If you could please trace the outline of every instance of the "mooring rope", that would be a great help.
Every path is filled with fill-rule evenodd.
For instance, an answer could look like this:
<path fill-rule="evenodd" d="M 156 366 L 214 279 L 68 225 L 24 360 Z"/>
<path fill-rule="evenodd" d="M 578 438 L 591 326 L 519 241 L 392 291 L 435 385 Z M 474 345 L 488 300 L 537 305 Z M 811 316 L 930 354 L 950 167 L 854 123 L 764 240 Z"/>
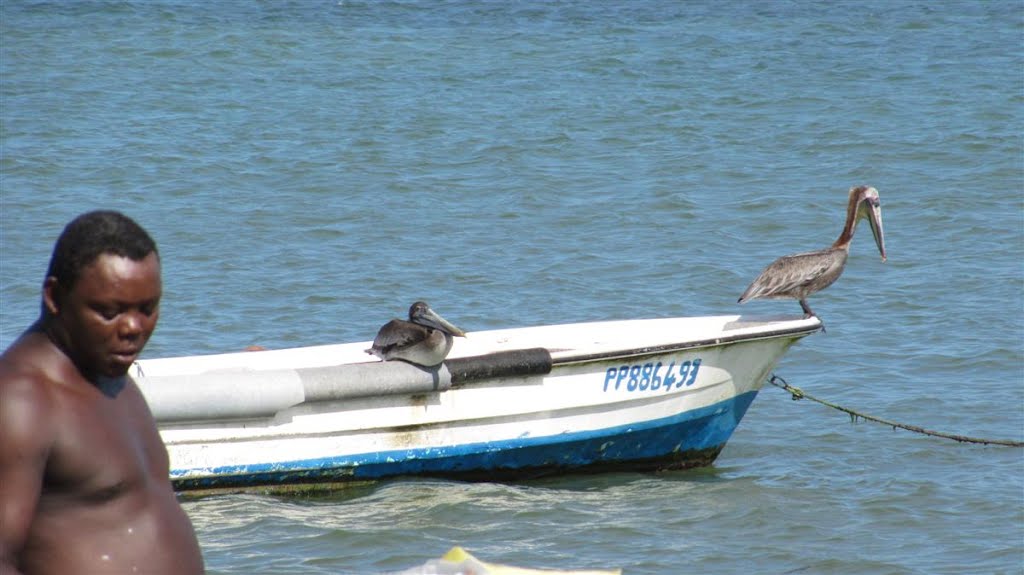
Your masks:
<path fill-rule="evenodd" d="M 799 388 L 790 385 L 782 378 L 773 373 L 768 383 L 780 388 L 790 393 L 793 400 L 807 399 L 829 407 L 849 414 L 852 422 L 863 419 L 906 430 L 931 436 L 952 439 L 959 442 L 1000 445 L 1015 447 L 1024 447 L 1024 442 L 1020 441 L 976 438 L 959 435 L 945 433 L 929 430 L 916 426 L 904 424 L 865 414 L 809 395 Z"/>

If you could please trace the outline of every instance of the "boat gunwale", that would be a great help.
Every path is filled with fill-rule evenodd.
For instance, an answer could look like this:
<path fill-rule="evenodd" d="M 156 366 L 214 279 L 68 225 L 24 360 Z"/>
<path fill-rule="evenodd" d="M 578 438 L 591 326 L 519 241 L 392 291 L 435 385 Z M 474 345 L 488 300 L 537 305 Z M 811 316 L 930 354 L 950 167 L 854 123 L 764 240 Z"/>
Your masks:
<path fill-rule="evenodd" d="M 502 338 L 491 342 L 497 346 L 476 353 L 454 350 L 449 359 L 489 355 L 493 352 L 534 348 L 546 348 L 552 356 L 552 365 L 563 365 L 630 357 L 638 357 L 679 350 L 694 349 L 744 341 L 790 336 L 799 338 L 821 331 L 823 326 L 816 317 L 806 318 L 795 316 L 732 316 L 689 316 L 598 321 L 518 327 L 470 332 L 472 336 L 489 334 Z M 181 376 L 280 370 L 308 367 L 326 367 L 374 362 L 370 360 L 323 363 L 315 360 L 310 365 L 304 362 L 314 354 L 334 354 L 346 347 L 361 348 L 370 342 L 344 342 L 300 347 L 260 350 L 258 362 L 252 351 L 145 358 L 136 361 L 137 376 Z M 642 322 L 657 322 L 696 319 L 728 319 L 732 323 L 750 323 L 740 328 L 743 332 L 733 335 L 725 335 L 721 326 L 715 329 L 716 336 L 665 343 L 628 347 L 628 342 L 598 342 L 570 347 L 518 342 L 522 345 L 506 346 L 508 336 L 517 332 L 531 332 L 538 329 L 557 328 L 611 327 L 616 324 L 633 325 Z M 202 367 L 176 367 L 198 361 Z M 220 360 L 226 361 L 228 365 L 217 366 Z M 296 358 L 301 358 L 299 364 L 291 364 Z M 167 364 L 176 366 L 167 372 Z M 156 373 L 148 373 L 157 365 Z M 791 327 L 778 327 L 780 323 Z"/>
<path fill-rule="evenodd" d="M 557 366 L 588 363 L 596 361 L 603 361 L 626 358 L 658 355 L 679 351 L 720 346 L 751 341 L 756 341 L 790 336 L 796 338 L 802 338 L 821 331 L 822 327 L 820 322 L 815 325 L 796 328 L 792 327 L 752 333 L 748 333 L 698 340 L 650 346 L 624 350 L 619 349 L 603 352 L 581 353 L 572 353 L 572 350 L 552 350 L 552 365 Z"/>

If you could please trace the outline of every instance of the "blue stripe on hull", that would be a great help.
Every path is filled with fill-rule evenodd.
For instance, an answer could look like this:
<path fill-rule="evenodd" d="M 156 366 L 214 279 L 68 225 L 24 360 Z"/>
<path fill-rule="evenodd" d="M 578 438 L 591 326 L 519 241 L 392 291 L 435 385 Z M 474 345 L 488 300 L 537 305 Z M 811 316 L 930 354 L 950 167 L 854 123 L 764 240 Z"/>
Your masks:
<path fill-rule="evenodd" d="M 555 472 L 618 469 L 642 470 L 688 468 L 712 464 L 758 393 L 751 391 L 726 401 L 666 418 L 622 426 L 536 438 L 527 437 L 501 441 L 462 444 L 453 446 L 389 451 L 279 463 L 221 467 L 210 470 L 210 475 L 193 478 L 174 478 L 188 470 L 172 470 L 172 480 L 177 490 L 239 488 L 309 483 L 329 483 L 412 475 L 487 480 L 526 478 Z"/>

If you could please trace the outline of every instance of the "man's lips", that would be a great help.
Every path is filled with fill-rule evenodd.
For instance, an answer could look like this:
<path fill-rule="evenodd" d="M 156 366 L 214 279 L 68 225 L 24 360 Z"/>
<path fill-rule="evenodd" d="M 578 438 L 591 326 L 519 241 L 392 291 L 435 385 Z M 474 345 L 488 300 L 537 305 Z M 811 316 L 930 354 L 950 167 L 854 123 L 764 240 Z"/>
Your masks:
<path fill-rule="evenodd" d="M 135 361 L 141 350 L 137 349 L 126 349 L 124 350 L 116 350 L 111 353 L 112 356 L 121 363 L 131 364 Z"/>

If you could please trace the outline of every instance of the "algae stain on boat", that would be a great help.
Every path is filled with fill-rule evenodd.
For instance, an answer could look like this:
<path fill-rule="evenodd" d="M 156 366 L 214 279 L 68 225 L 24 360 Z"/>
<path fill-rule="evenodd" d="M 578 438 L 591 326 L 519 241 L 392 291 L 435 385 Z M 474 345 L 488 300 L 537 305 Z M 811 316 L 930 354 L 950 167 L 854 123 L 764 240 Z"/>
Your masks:
<path fill-rule="evenodd" d="M 389 447 L 396 449 L 411 449 L 420 445 L 423 440 L 422 433 L 420 431 L 396 429 L 387 434 L 387 443 Z"/>

